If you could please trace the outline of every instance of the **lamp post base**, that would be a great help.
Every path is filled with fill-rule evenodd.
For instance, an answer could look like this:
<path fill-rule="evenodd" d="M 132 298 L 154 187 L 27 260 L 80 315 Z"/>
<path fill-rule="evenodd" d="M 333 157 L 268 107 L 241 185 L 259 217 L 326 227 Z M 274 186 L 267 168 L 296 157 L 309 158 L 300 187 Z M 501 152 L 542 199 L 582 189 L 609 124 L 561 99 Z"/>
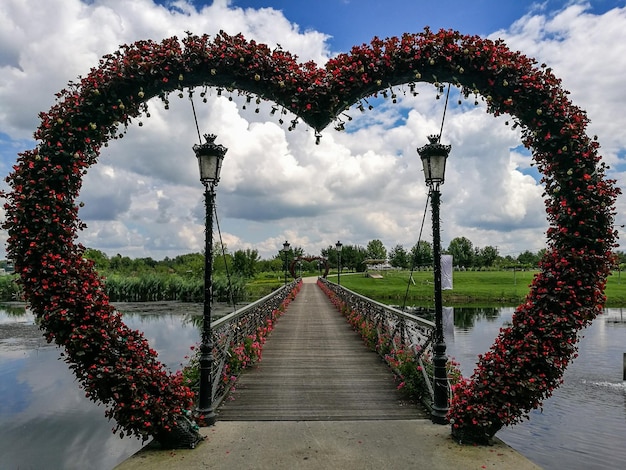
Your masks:
<path fill-rule="evenodd" d="M 434 407 L 433 408 L 431 412 L 431 419 L 432 423 L 437 424 L 444 425 L 449 424 L 449 421 L 447 417 L 448 411 L 448 409 L 438 409 Z"/>
<path fill-rule="evenodd" d="M 434 424 L 448 424 L 447 416 L 449 409 L 449 391 L 447 375 L 447 366 L 446 346 L 442 339 L 435 344 L 433 361 L 434 371 L 434 384 L 433 382 L 434 394 L 433 407 L 431 413 L 431 419 Z"/>
<path fill-rule="evenodd" d="M 198 425 L 198 426 L 202 427 L 206 427 L 211 426 L 215 424 L 217 420 L 217 415 L 211 407 L 210 409 L 199 409 L 195 410 L 194 415 L 194 419 Z"/>

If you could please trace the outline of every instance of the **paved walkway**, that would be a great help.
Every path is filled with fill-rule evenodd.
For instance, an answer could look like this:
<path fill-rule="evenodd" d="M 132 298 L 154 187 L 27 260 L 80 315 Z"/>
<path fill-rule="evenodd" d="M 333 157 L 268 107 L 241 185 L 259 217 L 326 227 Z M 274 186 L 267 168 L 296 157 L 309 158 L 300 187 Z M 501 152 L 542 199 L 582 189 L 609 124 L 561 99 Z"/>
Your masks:
<path fill-rule="evenodd" d="M 486 468 L 523 470 L 539 468 L 499 440 L 491 447 L 460 446 L 451 439 L 449 426 L 433 425 L 418 406 L 405 402 L 395 388 L 390 372 L 376 354 L 369 352 L 315 284 L 315 278 L 308 278 L 298 296 L 278 322 L 263 351 L 263 361 L 239 378 L 233 400 L 227 400 L 219 411 L 216 425 L 201 430 L 206 439 L 193 450 L 163 450 L 148 446 L 118 466 L 116 470 L 271 469 L 421 469 L 445 470 Z"/>

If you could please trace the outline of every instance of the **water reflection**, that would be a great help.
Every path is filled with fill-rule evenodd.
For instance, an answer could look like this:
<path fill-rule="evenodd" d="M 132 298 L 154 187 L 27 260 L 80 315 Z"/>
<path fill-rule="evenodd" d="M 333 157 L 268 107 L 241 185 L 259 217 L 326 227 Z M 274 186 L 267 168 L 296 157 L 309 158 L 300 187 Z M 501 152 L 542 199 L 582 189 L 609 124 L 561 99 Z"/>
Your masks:
<path fill-rule="evenodd" d="M 606 309 L 604 313 L 582 332 L 583 337 L 579 344 L 579 357 L 573 361 L 564 376 L 564 382 L 544 404 L 543 410 L 532 411 L 529 421 L 504 429 L 498 433 L 499 437 L 539 465 L 546 469 L 577 468 L 611 469 L 622 468 L 626 459 L 626 449 L 623 445 L 623 439 L 626 434 L 626 384 L 622 381 L 623 365 L 623 354 L 626 350 L 626 316 L 621 309 Z M 474 317 L 470 309 L 454 309 L 455 332 L 448 342 L 448 353 L 459 361 L 464 375 L 471 375 L 479 353 L 485 353 L 502 327 L 510 324 L 514 308 L 499 308 L 496 312 L 478 311 Z"/>
<path fill-rule="evenodd" d="M 142 447 L 141 441 L 133 438 L 121 438 L 111 432 L 113 424 L 104 417 L 104 408 L 88 400 L 76 383 L 66 363 L 60 358 L 60 349 L 46 343 L 31 314 L 22 307 L 0 308 L 0 422 L 0 453 L 2 470 L 25 469 L 62 469 L 109 470 Z M 155 304 L 153 310 L 146 304 L 138 311 L 136 305 L 126 311 L 118 306 L 124 312 L 124 320 L 129 327 L 143 331 L 152 348 L 158 351 L 160 360 L 173 371 L 179 369 L 191 347 L 199 341 L 199 331 L 194 325 L 194 317 L 201 308 L 196 305 L 181 305 L 173 303 L 169 305 Z"/>
<path fill-rule="evenodd" d="M 89 401 L 78 387 L 66 364 L 59 358 L 59 350 L 45 342 L 32 317 L 21 305 L 0 310 L 0 469 L 18 469 L 109 470 L 141 447 L 139 440 L 128 438 L 121 439 L 111 433 L 112 424 L 104 416 L 104 408 Z M 544 409 L 531 413 L 531 421 L 498 432 L 499 437 L 545 469 L 578 468 L 610 469 L 623 468 L 626 455 L 623 439 L 626 434 L 626 386 L 622 380 L 622 361 L 626 346 L 626 309 L 609 309 L 582 333 L 578 357 L 567 370 L 563 384 L 544 404 Z M 192 346 L 199 341 L 199 329 L 202 307 L 198 304 L 166 303 L 118 305 L 128 325 L 144 332 L 163 363 L 173 370 L 178 369 Z M 447 352 L 459 361 L 464 375 L 471 376 L 478 355 L 487 350 L 502 327 L 510 324 L 514 308 L 457 308 L 449 311 L 450 317 L 446 329 Z M 222 314 L 231 310 L 224 306 Z"/>
<path fill-rule="evenodd" d="M 454 327 L 463 330 L 469 330 L 474 328 L 476 322 L 481 320 L 494 321 L 500 316 L 500 307 L 454 307 L 453 311 L 454 313 Z"/>

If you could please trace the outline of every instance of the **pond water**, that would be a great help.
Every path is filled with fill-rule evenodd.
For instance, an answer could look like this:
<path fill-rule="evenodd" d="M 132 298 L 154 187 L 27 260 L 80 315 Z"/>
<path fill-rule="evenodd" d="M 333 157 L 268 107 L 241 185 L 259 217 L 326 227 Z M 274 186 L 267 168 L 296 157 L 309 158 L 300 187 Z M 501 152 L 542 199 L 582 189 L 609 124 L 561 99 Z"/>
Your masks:
<path fill-rule="evenodd" d="M 78 387 L 65 362 L 59 359 L 59 349 L 47 344 L 34 324 L 34 318 L 21 306 L 0 308 L 0 470 L 109 470 L 141 448 L 141 441 L 131 438 L 122 439 L 111 433 L 113 424 L 104 417 L 104 408 L 89 401 Z M 544 405 L 543 411 L 532 412 L 530 421 L 500 431 L 497 436 L 545 469 L 580 468 L 609 469 L 623 468 L 626 457 L 626 387 L 622 379 L 622 360 L 626 347 L 626 310 L 608 309 L 584 333 L 579 356 L 566 372 L 564 383 Z M 201 304 L 149 303 L 118 305 L 130 327 L 142 330 L 163 362 L 172 370 L 180 368 L 191 346 L 199 341 L 200 333 L 191 320 L 201 314 Z M 486 351 L 502 326 L 511 321 L 513 308 L 465 309 L 454 310 L 454 326 L 450 323 L 446 333 L 449 354 L 460 362 L 464 375 L 471 375 L 478 354 Z"/>
<path fill-rule="evenodd" d="M 113 424 L 104 417 L 104 407 L 95 404 L 84 397 L 66 363 L 60 359 L 60 349 L 46 343 L 34 322 L 34 317 L 22 307 L 4 307 L 0 312 L 0 470 L 79 470 L 109 470 L 142 447 L 141 440 L 127 437 L 123 439 L 111 432 Z M 125 313 L 124 320 L 129 327 L 143 331 L 153 348 L 158 351 L 160 360 L 171 370 L 179 369 L 191 347 L 199 341 L 200 333 L 190 320 L 203 312 L 200 304 L 165 303 L 117 304 L 118 308 Z"/>
<path fill-rule="evenodd" d="M 626 309 L 606 309 L 604 313 L 582 332 L 584 336 L 579 343 L 579 357 L 572 362 L 566 371 L 563 383 L 543 405 L 543 410 L 535 410 L 530 415 L 530 420 L 500 431 L 497 436 L 544 469 L 626 469 L 626 447 L 623 442 L 626 437 L 626 384 L 623 380 L 623 360 L 626 349 Z M 448 354 L 459 361 L 464 376 L 470 376 L 475 366 L 477 355 L 487 350 L 502 327 L 511 323 L 514 308 L 496 308 L 492 309 L 454 309 L 455 324 L 454 329 L 447 328 Z"/>

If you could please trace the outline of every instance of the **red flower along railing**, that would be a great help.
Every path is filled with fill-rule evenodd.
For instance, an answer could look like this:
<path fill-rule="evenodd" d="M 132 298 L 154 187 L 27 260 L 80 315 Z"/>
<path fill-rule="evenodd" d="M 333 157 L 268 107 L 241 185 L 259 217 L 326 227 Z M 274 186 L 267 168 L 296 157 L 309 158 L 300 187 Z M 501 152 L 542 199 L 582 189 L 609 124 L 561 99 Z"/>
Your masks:
<path fill-rule="evenodd" d="M 166 372 L 141 334 L 128 329 L 113 310 L 92 264 L 82 259 L 83 248 L 74 242 L 82 225 L 75 202 L 85 170 L 96 162 L 101 145 L 121 135 L 119 129 L 147 111 L 146 101 L 158 95 L 167 107 L 169 92 L 211 86 L 271 100 L 294 115 L 290 129 L 301 119 L 319 132 L 352 104 L 362 107 L 361 99 L 400 84 L 424 81 L 434 83 L 448 82 L 460 87 L 464 97 L 483 95 L 489 113 L 511 115 L 544 178 L 546 212 L 550 226 L 547 235 L 548 249 L 525 302 L 518 307 L 512 326 L 501 332 L 491 349 L 480 358 L 473 376 L 456 388 L 450 416 L 453 433 L 460 440 L 486 441 L 503 425 L 515 423 L 549 396 L 576 352 L 577 332 L 596 317 L 604 301 L 603 289 L 610 270 L 616 234 L 613 230 L 614 203 L 618 193 L 598 153 L 599 143 L 585 134 L 588 120 L 584 112 L 572 104 L 551 70 L 506 47 L 505 43 L 448 31 L 426 31 L 364 44 L 330 60 L 323 69 L 312 63 L 300 64 L 287 52 L 223 33 L 214 37 L 189 35 L 182 40 L 139 41 L 103 58 L 88 75 L 57 94 L 57 103 L 41 116 L 41 123 L 35 134 L 37 148 L 23 152 L 8 179 L 12 189 L 7 196 L 5 229 L 9 231 L 8 256 L 14 260 L 26 297 L 48 338 L 66 349 L 66 359 L 89 396 L 108 405 L 107 415 L 116 420 L 118 429 L 145 437 L 165 432 L 177 426 L 181 411 L 189 406 L 193 397 L 177 376 Z"/>
<path fill-rule="evenodd" d="M 296 280 L 263 298 L 215 321 L 212 325 L 214 352 L 214 358 L 212 376 L 214 381 L 212 387 L 212 404 L 217 408 L 241 371 L 251 366 L 262 358 L 262 350 L 268 336 L 274 328 L 276 320 L 282 315 L 301 289 L 302 281 Z"/>
<path fill-rule="evenodd" d="M 403 389 L 413 398 L 419 400 L 428 408 L 432 408 L 434 394 L 433 390 L 432 343 L 435 326 L 433 322 L 380 303 L 324 279 L 320 277 L 318 285 L 341 314 L 344 315 L 354 330 L 360 334 L 368 348 L 377 352 L 393 371 L 399 383 L 398 388 Z"/>

